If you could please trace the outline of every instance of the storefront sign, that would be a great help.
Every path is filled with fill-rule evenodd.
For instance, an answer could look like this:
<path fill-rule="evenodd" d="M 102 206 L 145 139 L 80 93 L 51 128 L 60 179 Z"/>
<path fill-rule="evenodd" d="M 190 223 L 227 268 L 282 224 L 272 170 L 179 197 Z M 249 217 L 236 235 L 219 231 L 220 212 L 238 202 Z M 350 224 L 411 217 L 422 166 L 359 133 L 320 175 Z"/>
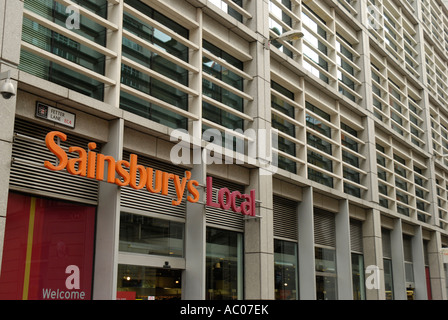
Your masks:
<path fill-rule="evenodd" d="M 251 190 L 249 194 L 242 194 L 238 191 L 229 192 L 231 191 L 227 188 L 221 188 L 218 192 L 217 202 L 213 202 L 212 185 L 213 184 L 212 177 L 207 177 L 207 205 L 212 207 L 219 208 L 226 210 L 230 209 L 235 212 L 250 216 L 255 216 L 255 190 Z M 243 199 L 245 200 L 241 205 L 237 205 L 237 199 Z"/>
<path fill-rule="evenodd" d="M 71 147 L 68 149 L 69 153 L 77 153 L 79 157 L 70 159 L 67 154 L 55 141 L 55 137 L 59 138 L 63 141 L 67 141 L 67 136 L 63 133 L 58 131 L 54 131 L 47 134 L 45 141 L 48 149 L 58 158 L 57 165 L 53 165 L 50 161 L 45 161 L 44 166 L 53 171 L 58 171 L 66 169 L 68 173 L 102 181 L 105 179 L 105 166 L 107 163 L 107 177 L 105 181 L 122 187 L 127 186 L 137 190 L 146 188 L 148 192 L 168 195 L 168 187 L 171 180 L 176 190 L 177 199 L 172 199 L 172 205 L 178 206 L 187 193 L 187 201 L 194 203 L 199 202 L 199 192 L 197 188 L 199 182 L 191 179 L 191 171 L 186 171 L 184 177 L 147 167 L 138 164 L 138 156 L 134 154 L 130 154 L 130 161 L 122 160 L 117 161 L 111 156 L 104 155 L 93 151 L 96 147 L 96 143 L 92 142 L 88 144 L 88 150 L 78 147 Z M 255 189 L 248 194 L 242 194 L 237 191 L 230 192 L 228 188 L 223 188 L 218 191 L 218 202 L 213 202 L 212 185 L 212 177 L 207 177 L 207 200 L 206 205 L 232 211 L 246 215 L 255 216 Z M 243 203 L 237 206 L 237 199 L 244 199 Z"/>
<path fill-rule="evenodd" d="M 75 114 L 59 109 L 53 107 L 42 103 L 37 101 L 36 108 L 36 117 L 42 118 L 71 128 L 75 128 Z"/>

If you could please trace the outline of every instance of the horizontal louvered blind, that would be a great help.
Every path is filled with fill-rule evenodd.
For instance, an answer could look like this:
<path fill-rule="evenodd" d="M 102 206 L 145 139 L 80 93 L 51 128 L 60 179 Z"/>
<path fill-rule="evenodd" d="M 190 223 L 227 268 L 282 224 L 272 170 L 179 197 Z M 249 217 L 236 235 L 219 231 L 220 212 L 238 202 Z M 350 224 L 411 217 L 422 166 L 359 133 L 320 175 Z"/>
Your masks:
<path fill-rule="evenodd" d="M 413 261 L 412 248 L 412 237 L 407 235 L 403 235 L 403 242 L 404 256 L 404 260 L 408 262 L 412 262 Z"/>
<path fill-rule="evenodd" d="M 177 198 L 176 192 L 174 184 L 171 181 L 168 185 L 168 195 L 163 195 L 159 193 L 151 193 L 145 188 L 138 190 L 132 188 L 128 186 L 121 189 L 121 210 L 126 212 L 126 209 L 135 209 L 147 212 L 166 215 L 181 218 L 185 218 L 186 205 L 185 204 L 185 197 L 179 205 L 177 206 L 172 205 L 172 200 Z M 182 178 L 185 174 L 185 170 L 174 165 L 138 155 L 138 164 L 147 167 L 154 169 L 154 176 L 157 169 L 159 170 L 177 175 Z M 130 153 L 126 151 L 123 154 L 123 159 L 129 161 Z"/>
<path fill-rule="evenodd" d="M 335 222 L 335 215 L 332 213 L 316 209 L 315 208 L 314 215 L 314 230 L 315 244 L 333 247 L 337 246 L 336 245 Z"/>
<path fill-rule="evenodd" d="M 386 229 L 382 229 L 382 240 L 383 256 L 390 259 L 392 258 L 391 247 L 390 231 Z"/>
<path fill-rule="evenodd" d="M 298 237 L 297 202 L 284 198 L 278 196 L 274 196 L 273 201 L 273 214 L 274 236 L 279 237 L 286 238 L 292 240 L 297 241 Z"/>
<path fill-rule="evenodd" d="M 83 177 L 70 175 L 66 170 L 56 171 L 52 171 L 44 167 L 44 161 L 47 160 L 54 163 L 57 159 L 54 154 L 49 151 L 45 144 L 45 137 L 47 133 L 54 130 L 19 119 L 15 121 L 15 127 L 14 131 L 16 134 L 13 146 L 12 155 L 14 160 L 12 164 L 10 180 L 10 188 L 17 190 L 62 199 L 96 204 L 98 197 L 98 181 Z M 63 147 L 76 146 L 87 149 L 88 140 L 67 134 L 67 141 L 59 143 Z M 78 153 L 67 153 L 69 158 L 76 158 Z"/>
<path fill-rule="evenodd" d="M 210 225 L 217 226 L 225 227 L 235 229 L 239 231 L 244 231 L 244 217 L 242 214 L 233 212 L 232 210 L 225 210 L 208 206 L 206 208 L 206 223 Z M 231 192 L 234 191 L 238 191 L 245 194 L 244 186 L 222 180 L 217 178 L 213 178 L 213 200 L 216 204 L 217 200 L 217 191 L 224 187 L 228 188 Z M 241 204 L 244 200 L 237 200 L 237 205 Z"/>
<path fill-rule="evenodd" d="M 351 250 L 358 253 L 362 253 L 363 251 L 363 244 L 362 227 L 362 223 L 361 221 L 351 220 L 350 223 L 350 234 Z"/>

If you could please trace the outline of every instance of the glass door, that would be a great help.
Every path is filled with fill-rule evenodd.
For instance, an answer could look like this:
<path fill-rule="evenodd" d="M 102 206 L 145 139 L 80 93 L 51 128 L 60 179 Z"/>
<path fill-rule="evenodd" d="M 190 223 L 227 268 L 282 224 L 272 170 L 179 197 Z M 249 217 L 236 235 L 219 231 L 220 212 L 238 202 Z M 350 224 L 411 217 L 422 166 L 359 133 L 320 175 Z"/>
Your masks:
<path fill-rule="evenodd" d="M 117 292 L 117 300 L 181 300 L 181 276 L 182 270 L 159 268 L 147 267 L 143 266 L 127 265 L 120 264 L 118 267 Z"/>

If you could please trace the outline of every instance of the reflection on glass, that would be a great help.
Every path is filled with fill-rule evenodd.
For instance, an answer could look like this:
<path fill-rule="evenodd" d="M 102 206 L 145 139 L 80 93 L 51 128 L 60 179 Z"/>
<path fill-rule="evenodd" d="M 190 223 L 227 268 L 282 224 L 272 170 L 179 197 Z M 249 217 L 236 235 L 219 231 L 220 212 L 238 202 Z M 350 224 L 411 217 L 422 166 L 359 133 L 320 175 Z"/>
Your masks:
<path fill-rule="evenodd" d="M 117 287 L 117 300 L 179 300 L 181 297 L 181 270 L 176 270 L 160 268 L 154 268 L 142 266 L 128 265 L 118 264 Z"/>
<path fill-rule="evenodd" d="M 27 18 L 24 18 L 22 28 L 22 40 L 30 44 L 71 62 L 103 75 L 105 67 L 105 56 L 88 47 Z M 21 53 L 19 69 L 33 75 L 55 83 L 99 100 L 103 100 L 103 94 L 104 84 L 63 66 L 22 49 Z M 65 26 L 67 15 L 65 11 L 66 7 L 55 1 L 46 1 L 28 0 L 24 2 L 25 8 L 60 26 Z M 106 45 L 106 28 L 81 15 L 80 20 L 80 27 L 71 31 L 102 46 Z M 101 16 L 105 17 L 105 12 L 101 7 L 106 8 L 106 0 L 99 0 L 95 4 L 81 1 L 80 5 L 92 11 Z"/>
<path fill-rule="evenodd" d="M 303 62 L 303 66 L 314 75 L 327 83 L 330 81 L 323 71 L 328 71 L 328 63 L 325 58 L 327 55 L 327 48 L 320 39 L 327 40 L 326 31 L 322 28 L 312 19 L 316 19 L 325 25 L 325 21 L 323 20 L 309 8 L 307 7 L 309 11 L 313 14 L 313 18 L 306 13 L 302 11 L 302 23 L 308 27 L 303 30 L 304 35 L 303 48 L 302 46 L 303 55 L 310 59 L 313 63 L 310 63 L 305 60 Z"/>
<path fill-rule="evenodd" d="M 178 89 L 127 65 L 122 64 L 121 75 L 121 83 L 183 110 L 188 110 L 188 94 Z M 122 52 L 125 57 L 139 64 L 183 85 L 188 87 L 188 71 L 145 47 L 123 36 Z M 188 47 L 159 30 L 125 12 L 123 18 L 123 28 L 159 49 L 188 63 L 189 58 Z M 173 128 L 186 128 L 188 119 L 154 104 L 121 91 L 120 102 L 120 107 L 125 110 Z M 188 40 L 190 31 L 139 1 L 133 0 L 126 0 L 126 3 L 177 33 Z"/>
<path fill-rule="evenodd" d="M 176 257 L 183 257 L 183 253 L 184 225 L 181 223 L 144 216 L 127 213 L 121 213 L 120 218 L 120 235 L 119 250 L 121 251 L 145 254 L 160 255 L 164 255 Z"/>
<path fill-rule="evenodd" d="M 275 263 L 274 267 L 275 277 L 275 300 L 298 300 L 298 274 L 297 276 L 298 268 L 297 243 L 296 243 L 274 239 L 274 257 Z"/>
<path fill-rule="evenodd" d="M 239 21 L 242 22 L 242 15 L 235 10 L 231 7 L 225 2 L 221 0 L 208 0 L 208 2 L 213 4 Z M 234 3 L 241 7 L 242 7 L 242 0 L 232 0 Z"/>
<path fill-rule="evenodd" d="M 272 93 L 271 98 L 271 108 L 281 112 L 290 118 L 295 119 L 295 108 L 286 100 Z M 272 112 L 272 127 L 294 138 L 296 136 L 295 131 L 295 125 L 286 119 Z M 279 150 L 293 156 L 296 156 L 296 147 L 295 143 L 285 137 L 279 136 L 277 141 Z M 296 162 L 281 155 L 279 155 L 277 160 L 278 160 L 277 166 L 282 169 L 295 173 L 296 173 Z M 294 94 L 290 91 L 273 81 L 271 83 L 271 88 L 283 95 L 294 102 Z"/>
<path fill-rule="evenodd" d="M 392 267 L 392 261 L 389 259 L 384 258 L 383 260 L 384 268 L 384 280 L 385 286 L 386 300 L 393 300 L 394 298 L 393 280 Z"/>
<path fill-rule="evenodd" d="M 354 253 L 350 256 L 352 257 L 352 269 L 353 291 L 353 300 L 365 300 L 365 281 L 364 264 L 363 255 Z"/>
<path fill-rule="evenodd" d="M 269 4 L 269 13 L 275 18 L 269 17 L 269 29 L 273 31 L 275 34 L 279 36 L 285 32 L 286 32 L 290 29 L 285 29 L 282 24 L 277 21 L 280 21 L 290 27 L 292 27 L 292 21 L 291 17 L 284 12 L 279 6 L 270 1 Z M 273 39 L 272 45 L 276 47 L 282 51 L 290 57 L 293 56 L 291 51 L 285 47 L 279 42 Z M 287 8 L 287 9 L 291 10 L 291 0 L 281 0 L 281 4 Z"/>
<path fill-rule="evenodd" d="M 206 299 L 211 300 L 238 300 L 243 298 L 243 234 L 225 230 L 211 228 L 207 228 L 206 239 L 206 256 Z"/>
<path fill-rule="evenodd" d="M 337 298 L 337 288 L 336 277 L 317 275 L 316 278 L 316 288 L 317 294 L 316 296 L 317 300 L 336 300 Z"/>
<path fill-rule="evenodd" d="M 317 300 L 337 300 L 336 256 L 336 252 L 334 249 L 315 247 L 315 257 L 316 279 L 316 294 Z"/>

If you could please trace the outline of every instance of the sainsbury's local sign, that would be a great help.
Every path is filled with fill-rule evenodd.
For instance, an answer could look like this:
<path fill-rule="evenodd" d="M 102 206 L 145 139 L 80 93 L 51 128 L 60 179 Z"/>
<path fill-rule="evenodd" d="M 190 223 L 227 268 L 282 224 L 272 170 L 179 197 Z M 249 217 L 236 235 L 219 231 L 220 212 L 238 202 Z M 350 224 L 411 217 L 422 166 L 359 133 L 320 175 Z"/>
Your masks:
<path fill-rule="evenodd" d="M 54 171 L 66 170 L 70 174 L 115 184 L 122 187 L 127 186 L 137 190 L 146 188 L 147 192 L 168 195 L 168 188 L 170 183 L 174 184 L 177 198 L 172 200 L 172 205 L 176 206 L 180 204 L 185 196 L 187 201 L 194 203 L 199 202 L 200 194 L 198 190 L 199 182 L 191 178 L 191 171 L 186 171 L 184 177 L 171 173 L 139 165 L 137 155 L 131 154 L 129 160 L 117 160 L 111 156 L 95 152 L 97 145 L 93 142 L 88 143 L 87 150 L 76 146 L 70 146 L 67 152 L 77 154 L 75 158 L 69 158 L 66 152 L 55 141 L 56 137 L 64 141 L 68 139 L 64 133 L 57 131 L 47 133 L 45 141 L 47 148 L 59 159 L 55 165 L 49 161 L 44 161 L 44 166 L 48 169 Z M 213 181 L 211 176 L 206 178 L 206 202 L 208 206 L 229 210 L 249 216 L 256 216 L 255 197 L 255 190 L 251 190 L 248 194 L 243 194 L 238 191 L 231 191 L 225 187 L 218 190 L 216 202 L 213 198 Z M 107 173 L 105 168 L 107 163 Z"/>

